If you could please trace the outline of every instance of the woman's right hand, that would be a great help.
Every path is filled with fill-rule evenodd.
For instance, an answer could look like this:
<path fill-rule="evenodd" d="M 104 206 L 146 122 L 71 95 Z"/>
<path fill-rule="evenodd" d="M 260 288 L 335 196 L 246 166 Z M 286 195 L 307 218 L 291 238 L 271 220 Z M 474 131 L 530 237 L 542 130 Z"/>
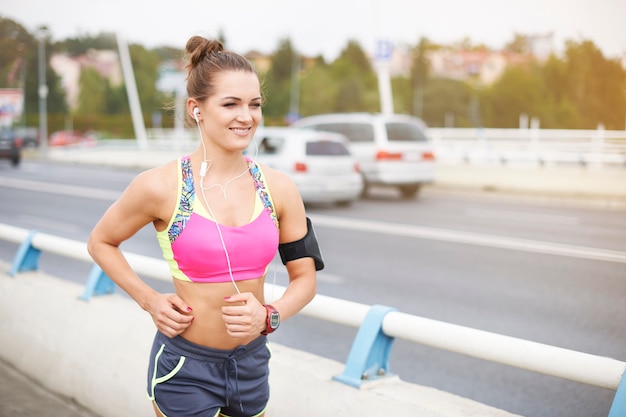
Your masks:
<path fill-rule="evenodd" d="M 192 314 L 192 308 L 185 303 L 177 294 L 157 294 L 150 302 L 146 309 L 150 314 L 152 319 L 159 331 L 168 337 L 172 338 L 179 335 L 187 329 L 191 324 L 194 318 Z"/>

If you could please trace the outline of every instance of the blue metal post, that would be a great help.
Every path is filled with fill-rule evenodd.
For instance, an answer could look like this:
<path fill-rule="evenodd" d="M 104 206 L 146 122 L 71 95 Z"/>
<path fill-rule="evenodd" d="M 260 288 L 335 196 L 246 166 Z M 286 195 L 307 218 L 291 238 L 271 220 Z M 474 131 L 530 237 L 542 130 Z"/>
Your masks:
<path fill-rule="evenodd" d="M 33 238 L 37 231 L 31 231 L 21 244 L 14 258 L 11 269 L 8 274 L 11 276 L 15 276 L 19 272 L 38 270 L 38 266 L 39 256 L 41 252 L 40 250 L 33 247 L 32 242 Z"/>
<path fill-rule="evenodd" d="M 90 272 L 83 295 L 79 297 L 82 300 L 89 301 L 93 295 L 101 295 L 110 294 L 115 291 L 115 284 L 102 270 L 102 269 L 95 263 Z"/>
<path fill-rule="evenodd" d="M 626 371 L 622 376 L 620 383 L 618 387 L 611 407 L 609 413 L 608 417 L 622 417 L 626 416 L 626 379 L 625 381 Z"/>
<path fill-rule="evenodd" d="M 364 382 L 391 376 L 389 372 L 389 356 L 394 338 L 388 336 L 383 333 L 382 328 L 383 319 L 386 314 L 397 309 L 379 305 L 374 305 L 369 311 L 360 327 L 351 349 L 343 374 L 334 376 L 333 379 L 348 385 L 359 388 Z"/>

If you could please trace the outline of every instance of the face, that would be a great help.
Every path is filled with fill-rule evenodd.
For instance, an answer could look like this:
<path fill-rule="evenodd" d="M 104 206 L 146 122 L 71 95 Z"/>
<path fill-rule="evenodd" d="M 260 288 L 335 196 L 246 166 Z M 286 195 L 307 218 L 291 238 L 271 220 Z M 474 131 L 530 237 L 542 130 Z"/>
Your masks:
<path fill-rule="evenodd" d="M 207 141 L 207 145 L 214 144 L 228 151 L 242 150 L 247 147 L 262 119 L 261 97 L 259 80 L 256 74 L 242 71 L 228 71 L 218 75 L 215 80 L 215 94 L 208 98 L 202 103 L 197 103 L 200 110 L 200 126 L 203 130 L 203 135 Z"/>

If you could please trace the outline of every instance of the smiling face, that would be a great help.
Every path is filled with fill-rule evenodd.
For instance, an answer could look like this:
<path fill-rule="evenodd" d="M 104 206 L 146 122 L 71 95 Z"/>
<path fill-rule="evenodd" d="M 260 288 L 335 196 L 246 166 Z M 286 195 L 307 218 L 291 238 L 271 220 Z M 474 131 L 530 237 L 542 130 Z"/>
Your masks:
<path fill-rule="evenodd" d="M 218 147 L 226 151 L 242 151 L 247 147 L 262 119 L 262 99 L 259 80 L 255 73 L 240 71 L 226 71 L 216 75 L 214 82 L 215 88 L 214 94 L 210 96 L 203 102 L 197 102 L 200 112 L 199 119 L 201 128 L 208 147 Z"/>

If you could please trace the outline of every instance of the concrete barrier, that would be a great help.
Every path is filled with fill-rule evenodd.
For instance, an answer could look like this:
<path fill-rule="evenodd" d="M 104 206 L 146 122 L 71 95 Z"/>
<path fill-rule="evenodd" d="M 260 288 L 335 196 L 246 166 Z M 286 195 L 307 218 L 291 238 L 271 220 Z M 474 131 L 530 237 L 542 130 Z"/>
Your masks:
<path fill-rule="evenodd" d="M 149 316 L 127 297 L 117 294 L 92 298 L 88 303 L 79 299 L 83 286 L 37 272 L 23 272 L 14 277 L 8 277 L 9 265 L 0 261 L 0 333 L 4 342 L 0 345 L 0 357 L 53 392 L 73 399 L 102 417 L 132 416 L 137 417 L 154 416 L 145 392 L 147 359 L 154 333 L 154 326 Z M 441 391 L 391 378 L 366 384 L 357 389 L 331 379 L 342 371 L 345 364 L 272 343 L 271 376 L 272 395 L 267 415 L 272 417 L 333 415 L 342 416 L 368 416 L 385 415 L 423 417 L 511 417 L 516 415 Z"/>

